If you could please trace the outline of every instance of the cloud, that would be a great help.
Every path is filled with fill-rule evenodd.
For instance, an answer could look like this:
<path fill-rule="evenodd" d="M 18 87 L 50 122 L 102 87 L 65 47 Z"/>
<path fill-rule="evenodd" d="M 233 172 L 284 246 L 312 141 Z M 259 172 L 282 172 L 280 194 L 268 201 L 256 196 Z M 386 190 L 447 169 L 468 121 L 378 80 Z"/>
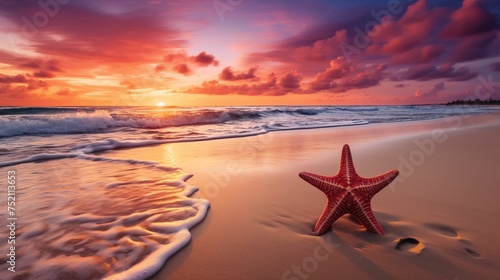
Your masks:
<path fill-rule="evenodd" d="M 54 93 L 58 96 L 73 97 L 77 96 L 82 93 L 81 91 L 68 89 L 69 88 L 65 88 L 60 90 Z"/>
<path fill-rule="evenodd" d="M 258 68 L 254 67 L 249 68 L 246 72 L 234 72 L 230 66 L 226 67 L 225 67 L 219 75 L 220 80 L 229 81 L 236 81 L 241 80 L 252 79 L 256 78 L 255 73 L 257 69 Z"/>
<path fill-rule="evenodd" d="M 39 90 L 46 90 L 49 88 L 50 84 L 42 80 L 37 80 L 29 78 L 27 76 L 19 74 L 10 76 L 0 74 L 0 95 L 10 98 L 28 98 L 32 96 L 34 91 Z"/>
<path fill-rule="evenodd" d="M 214 58 L 216 57 L 205 52 L 201 52 L 197 55 L 193 56 L 188 56 L 186 52 L 182 51 L 168 54 L 164 56 L 163 61 L 165 63 L 158 64 L 155 68 L 155 72 L 172 71 L 187 76 L 191 75 L 195 72 L 191 67 L 197 67 L 218 66 L 219 62 Z"/>
<path fill-rule="evenodd" d="M 230 95 L 230 94 L 254 96 L 259 95 L 276 96 L 285 95 L 294 92 L 300 92 L 300 82 L 302 78 L 298 72 L 294 71 L 286 72 L 282 77 L 278 78 L 274 73 L 268 75 L 265 82 L 259 82 L 248 84 L 248 83 L 236 85 L 220 83 L 218 80 L 205 81 L 199 86 L 188 89 L 186 92 L 192 93 L 212 95 Z"/>
<path fill-rule="evenodd" d="M 25 62 L 21 64 L 19 64 L 19 67 L 24 68 L 41 69 L 43 64 L 43 61 L 39 59 L 35 59 L 37 60 L 32 60 Z"/>
<path fill-rule="evenodd" d="M 45 90 L 49 88 L 50 86 L 50 84 L 44 81 L 40 80 L 29 80 L 28 83 L 27 89 L 29 90 L 33 90 L 40 89 L 40 88 Z"/>
<path fill-rule="evenodd" d="M 490 65 L 493 70 L 499 72 L 500 70 L 500 61 L 496 61 L 498 62 L 495 62 L 491 64 Z"/>
<path fill-rule="evenodd" d="M 466 66 L 455 69 L 452 64 L 447 63 L 437 67 L 429 64 L 410 67 L 404 72 L 398 76 L 390 78 L 393 80 L 399 81 L 404 80 L 411 80 L 426 81 L 436 79 L 444 78 L 450 81 L 466 81 L 475 78 L 478 74 L 469 70 Z"/>
<path fill-rule="evenodd" d="M 44 61 L 40 59 L 21 59 L 26 61 L 20 64 L 19 63 L 19 67 L 24 68 L 29 68 L 39 70 L 44 70 L 52 72 L 63 72 L 60 65 L 60 61 L 56 59 L 51 59 Z"/>
<path fill-rule="evenodd" d="M 498 28 L 495 15 L 483 8 L 478 1 L 465 0 L 462 6 L 457 9 L 433 4 L 430 8 L 426 0 L 419 0 L 407 6 L 404 12 L 381 21 L 363 17 L 349 18 L 328 23 L 324 28 L 317 28 L 313 35 L 304 33 L 287 38 L 273 45 L 270 50 L 252 53 L 247 56 L 245 62 L 249 65 L 263 65 L 268 62 L 281 62 L 280 70 L 286 71 L 286 67 L 299 70 L 307 76 L 312 76 L 320 70 L 325 60 L 331 61 L 340 56 L 344 56 L 349 63 L 355 65 L 389 63 L 389 67 L 393 70 L 410 68 L 413 72 L 417 66 L 428 67 L 429 64 L 451 64 L 496 56 L 500 49 L 500 41 L 498 42 L 499 48 L 495 48 L 493 41 L 499 38 L 495 33 Z M 341 83 L 328 75 L 341 75 L 341 69 L 328 69 L 315 77 L 311 84 L 312 88 L 319 90 L 338 88 Z M 434 74 L 424 76 L 419 80 L 427 80 L 443 77 L 456 81 L 467 81 L 477 76 L 466 67 L 445 73 L 434 70 Z M 353 77 L 343 80 L 345 87 L 338 90 L 356 88 L 358 84 L 368 86 L 378 84 L 377 75 L 370 75 L 366 73 L 357 78 Z M 464 29 L 460 27 L 465 25 L 471 20 L 471 26 Z M 408 79 L 415 79 L 412 74 L 407 72 Z M 354 69 L 342 69 L 350 72 Z"/>
<path fill-rule="evenodd" d="M 59 60 L 55 59 L 51 59 L 44 61 L 40 59 L 34 59 L 18 58 L 18 60 L 24 61 L 18 65 L 20 68 L 37 70 L 31 74 L 33 77 L 42 78 L 54 78 L 57 72 L 65 72 L 61 68 Z"/>
<path fill-rule="evenodd" d="M 183 63 L 179 64 L 178 64 L 173 67 L 173 70 L 176 72 L 184 75 L 187 76 L 191 75 L 193 73 L 192 71 L 187 64 Z"/>
<path fill-rule="evenodd" d="M 291 71 L 290 71 L 283 76 L 280 80 L 279 85 L 285 89 L 289 89 L 293 90 L 301 88 L 300 87 L 300 82 L 302 79 L 301 75 L 295 70 Z"/>
<path fill-rule="evenodd" d="M 34 78 L 35 77 L 42 78 L 54 78 L 55 76 L 56 75 L 52 73 L 52 72 L 44 70 L 40 70 L 42 71 L 37 71 L 33 73 Z"/>
<path fill-rule="evenodd" d="M 469 61 L 477 59 L 484 58 L 491 56 L 490 51 L 490 45 L 493 43 L 497 36 L 496 33 L 492 32 L 463 39 L 454 49 L 452 55 L 452 61 L 456 62 L 460 62 Z"/>
<path fill-rule="evenodd" d="M 321 61 L 328 60 L 334 57 L 342 55 L 339 45 L 347 40 L 347 32 L 345 29 L 337 30 L 334 35 L 325 39 L 318 40 L 310 45 L 304 46 L 300 46 L 294 49 L 292 53 L 292 56 L 299 61 Z"/>
<path fill-rule="evenodd" d="M 405 14 L 398 20 L 391 20 L 381 23 L 374 27 L 368 35 L 373 43 L 369 49 L 371 53 L 380 53 L 388 55 L 400 54 L 411 51 L 412 49 L 420 47 L 422 43 L 426 41 L 432 29 L 438 22 L 443 15 L 442 9 L 437 8 L 429 10 L 427 6 L 427 1 L 421 0 L 409 6 Z"/>
<path fill-rule="evenodd" d="M 314 91 L 320 91 L 327 90 L 333 92 L 343 92 L 357 88 L 364 88 L 378 85 L 383 78 L 381 73 L 386 69 L 386 65 L 377 65 L 369 67 L 363 65 L 353 66 L 347 62 L 345 58 L 341 57 L 330 61 L 330 66 L 324 71 L 317 74 L 310 83 L 310 89 Z"/>
<path fill-rule="evenodd" d="M 443 29 L 441 35 L 446 38 L 459 38 L 478 35 L 492 31 L 497 28 L 497 20 L 495 15 L 488 12 L 481 4 L 479 0 L 464 0 L 462 7 L 455 11 L 451 15 L 451 20 Z"/>
<path fill-rule="evenodd" d="M 453 12 L 450 16 L 451 20 L 443 29 L 441 33 L 443 38 L 459 40 L 457 45 L 453 50 L 451 57 L 453 62 L 459 62 L 468 61 L 488 57 L 498 52 L 498 51 L 490 53 L 490 47 L 497 37 L 496 31 L 498 27 L 496 16 L 485 9 L 478 0 L 464 0 L 461 8 Z"/>
<path fill-rule="evenodd" d="M 439 57 L 444 54 L 446 49 L 443 45 L 436 45 L 429 44 L 422 46 L 417 46 L 405 52 L 401 53 L 396 53 L 390 58 L 390 62 L 394 64 L 420 64 L 429 63 L 435 61 Z"/>
<path fill-rule="evenodd" d="M 197 55 L 189 58 L 195 63 L 201 66 L 211 66 L 209 65 L 218 66 L 219 64 L 220 63 L 216 60 L 214 55 L 208 54 L 206 52 L 202 52 Z"/>
<path fill-rule="evenodd" d="M 165 71 L 168 69 L 166 65 L 162 64 L 159 64 L 155 66 L 155 72 L 157 73 Z"/>
<path fill-rule="evenodd" d="M 28 83 L 28 79 L 23 75 L 19 74 L 14 76 L 2 75 L 0 73 L 0 83 L 8 84 L 13 83 Z"/>
<path fill-rule="evenodd" d="M 20 87 L 25 87 L 26 89 L 33 90 L 41 88 L 46 89 L 50 86 L 47 82 L 41 80 L 37 80 L 29 78 L 27 76 L 19 74 L 10 76 L 8 75 L 4 75 L 0 74 L 0 84 L 11 85 L 15 85 L 19 86 L 19 84 L 24 84 L 27 86 L 22 86 Z M 30 76 L 29 73 L 28 76 Z"/>
<path fill-rule="evenodd" d="M 36 1 L 0 1 L 0 35 L 12 34 L 20 39 L 11 42 L 6 38 L 0 54 L 0 71 L 9 75 L 0 75 L 0 84 L 9 91 L 19 87 L 20 92 L 42 91 L 48 88 L 56 95 L 62 89 L 94 90 L 108 96 L 113 92 L 134 91 L 164 87 L 164 81 L 141 86 L 147 76 L 165 80 L 168 73 L 176 73 L 174 81 L 168 83 L 168 89 L 181 91 L 179 87 L 191 87 L 194 92 L 210 94 L 280 95 L 291 93 L 340 92 L 377 86 L 386 79 L 397 81 L 389 83 L 391 90 L 379 93 L 382 98 L 404 88 L 408 80 L 428 82 L 423 84 L 421 95 L 436 82 L 467 81 L 476 77 L 484 63 L 463 63 L 474 60 L 497 57 L 500 52 L 499 5 L 494 0 L 453 2 L 449 1 L 400 1 L 401 11 L 381 21 L 380 14 L 387 9 L 387 3 L 372 1 L 365 6 L 354 1 L 339 4 L 334 1 L 295 1 L 293 5 L 272 1 L 263 6 L 257 2 L 248 9 L 236 10 L 231 14 L 238 18 L 230 27 L 220 24 L 218 18 L 205 13 L 206 1 L 198 0 L 174 4 L 161 1 L 150 1 L 153 5 L 130 1 L 71 1 L 62 6 L 57 16 L 51 16 L 43 27 L 24 25 L 23 16 L 32 21 L 34 12 L 42 11 Z M 241 68 L 222 67 L 211 71 L 200 71 L 202 67 L 218 67 L 223 58 L 240 62 Z M 199 48 L 215 42 L 230 47 L 226 49 L 220 48 L 214 53 Z M 355 54 L 347 60 L 343 48 L 347 44 L 356 49 Z M 457 87 L 476 86 L 472 82 L 452 85 Z M 192 81 L 207 81 L 197 87 L 193 87 Z M 492 65 L 490 70 L 500 71 L 500 66 Z M 168 9 L 159 7 L 160 2 L 168 5 Z M 362 91 L 377 96 L 374 90 Z"/>
<path fill-rule="evenodd" d="M 124 86 L 128 89 L 131 90 L 136 89 L 136 85 L 130 81 L 126 80 L 122 80 L 121 82 L 120 80 L 120 85 Z"/>
<path fill-rule="evenodd" d="M 444 82 L 441 82 L 434 84 L 433 88 L 426 92 L 422 92 L 420 89 L 415 92 L 414 97 L 417 98 L 422 99 L 435 100 L 435 99 L 437 96 L 438 92 L 443 91 L 445 88 L 445 84 Z"/>
<path fill-rule="evenodd" d="M 84 71 L 93 69 L 98 65 L 110 68 L 114 66 L 122 68 L 128 65 L 144 65 L 156 62 L 168 51 L 185 47 L 187 43 L 181 30 L 173 26 L 170 14 L 175 14 L 177 8 L 159 9 L 151 6 L 129 3 L 117 4 L 88 1 L 84 3 L 71 2 L 60 6 L 60 12 L 55 16 L 50 16 L 47 23 L 41 29 L 31 21 L 34 11 L 43 11 L 37 3 L 22 1 L 2 1 L 0 5 L 0 16 L 6 22 L 0 28 L 3 32 L 11 34 L 14 39 L 10 48 L 20 54 L 28 50 L 41 56 L 53 58 L 52 60 L 44 61 L 34 59 L 22 62 L 18 66 L 24 68 L 54 72 L 62 72 L 59 62 L 64 61 L 66 66 L 72 70 Z M 107 5 L 114 6 L 104 9 Z M 22 22 L 21 18 L 28 18 Z"/>
<path fill-rule="evenodd" d="M 9 84 L 0 84 L 0 96 L 7 98 L 16 98 L 21 99 L 30 98 L 31 96 L 27 87 L 25 86 L 12 86 Z"/>

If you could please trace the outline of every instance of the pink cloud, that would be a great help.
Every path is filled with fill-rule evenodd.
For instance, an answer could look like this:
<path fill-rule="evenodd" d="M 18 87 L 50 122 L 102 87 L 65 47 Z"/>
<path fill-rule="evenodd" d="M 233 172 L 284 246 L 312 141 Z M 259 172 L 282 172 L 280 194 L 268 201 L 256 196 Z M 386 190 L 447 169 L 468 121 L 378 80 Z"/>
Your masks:
<path fill-rule="evenodd" d="M 417 98 L 424 99 L 435 99 L 438 93 L 439 92 L 444 90 L 445 88 L 445 84 L 444 82 L 440 82 L 435 84 L 434 84 L 433 88 L 426 92 L 422 92 L 420 89 L 416 91 L 414 96 Z"/>
<path fill-rule="evenodd" d="M 27 59 L 21 58 L 24 62 L 18 65 L 19 67 L 39 70 L 43 70 L 53 72 L 63 72 L 60 65 L 60 61 L 56 59 L 51 59 L 44 61 L 40 59 Z"/>
<path fill-rule="evenodd" d="M 188 76 L 192 74 L 192 71 L 187 64 L 183 63 L 182 64 L 178 64 L 173 67 L 173 70 L 178 73 L 183 74 L 183 75 Z"/>
<path fill-rule="evenodd" d="M 218 80 L 205 81 L 199 86 L 188 89 L 186 92 L 192 93 L 212 95 L 229 95 L 233 94 L 240 95 L 258 95 L 277 96 L 284 95 L 295 92 L 300 92 L 300 82 L 302 78 L 298 72 L 294 71 L 290 71 L 279 78 L 273 73 L 268 75 L 265 82 L 261 82 L 249 83 L 234 85 L 220 83 Z"/>
<path fill-rule="evenodd" d="M 497 21 L 496 16 L 488 12 L 481 4 L 479 0 L 464 0 L 462 7 L 451 14 L 451 20 L 444 28 L 442 32 L 443 37 L 452 38 L 460 38 L 469 36 L 473 36 L 489 32 L 495 30 L 497 27 Z"/>
<path fill-rule="evenodd" d="M 390 62 L 396 64 L 415 64 L 428 63 L 436 60 L 440 56 L 445 53 L 445 47 L 441 45 L 435 45 L 427 44 L 429 45 L 419 46 L 415 47 L 410 50 L 406 52 L 394 54 L 390 59 Z"/>
<path fill-rule="evenodd" d="M 296 48 L 292 51 L 292 56 L 299 61 L 307 61 L 311 60 L 316 61 L 322 61 L 331 59 L 338 56 L 342 55 L 339 45 L 347 40 L 347 31 L 344 29 L 336 31 L 335 35 L 328 38 L 320 40 L 315 41 L 312 45 L 305 46 L 301 46 Z"/>
<path fill-rule="evenodd" d="M 24 75 L 19 74 L 11 76 L 7 75 L 0 75 L 0 84 L 4 84 L 2 88 L 7 92 L 9 92 L 12 90 L 17 90 L 26 91 L 26 92 L 35 90 L 40 89 L 49 89 L 50 84 L 42 80 L 32 79 L 30 74 Z"/>
<path fill-rule="evenodd" d="M 14 76 L 2 75 L 0 73 L 0 83 L 8 84 L 13 83 L 27 83 L 28 81 L 28 79 L 23 75 L 19 74 Z"/>
<path fill-rule="evenodd" d="M 1 96 L 5 98 L 20 98 L 18 99 L 30 98 L 31 96 L 27 87 L 23 86 L 12 86 L 9 84 L 0 84 L 0 96 Z"/>
<path fill-rule="evenodd" d="M 206 52 L 202 52 L 197 55 L 189 58 L 195 63 L 201 66 L 208 66 L 212 65 L 214 66 L 218 66 L 219 62 L 216 60 L 214 55 L 208 54 Z"/>
<path fill-rule="evenodd" d="M 295 70 L 286 73 L 280 80 L 279 85 L 285 89 L 295 90 L 300 88 L 300 82 L 302 79 L 301 75 Z"/>
<path fill-rule="evenodd" d="M 255 73 L 257 69 L 256 67 L 252 67 L 250 68 L 245 72 L 234 72 L 230 66 L 226 67 L 225 67 L 219 75 L 219 79 L 226 81 L 236 81 L 241 80 L 252 79 L 256 78 Z"/>
<path fill-rule="evenodd" d="M 2 18 L 10 24 L 0 27 L 3 32 L 9 32 L 14 39 L 10 47 L 14 50 L 21 50 L 27 48 L 32 52 L 52 59 L 44 60 L 17 58 L 21 63 L 16 63 L 17 67 L 56 72 L 62 72 L 60 61 L 64 61 L 66 67 L 71 69 L 67 75 L 71 75 L 94 68 L 98 65 L 106 66 L 110 68 L 121 68 L 132 65 L 150 64 L 158 61 L 164 53 L 176 49 L 181 49 L 187 45 L 183 31 L 172 26 L 170 18 L 165 14 L 174 13 L 173 9 L 161 9 L 136 5 L 134 9 L 127 9 L 119 13 L 110 13 L 105 9 L 97 9 L 95 3 L 76 4 L 72 2 L 60 7 L 60 11 L 57 16 L 49 17 L 48 23 L 42 27 L 35 25 L 32 20 L 32 15 L 41 8 L 35 3 L 21 1 L 16 1 L 7 5 L 8 12 L 2 11 Z M 208 57 L 202 55 L 197 58 L 199 63 L 203 64 Z M 99 5 L 108 5 L 104 3 Z"/>
<path fill-rule="evenodd" d="M 300 67 L 301 71 L 307 75 L 313 74 L 314 69 L 318 69 L 322 62 L 340 56 L 345 56 L 350 63 L 373 61 L 388 60 L 393 67 L 397 65 L 427 65 L 435 62 L 444 64 L 471 60 L 493 56 L 497 51 L 492 50 L 492 42 L 498 36 L 490 31 L 496 26 L 496 21 L 492 25 L 492 14 L 486 11 L 475 1 L 466 0 L 461 8 L 453 12 L 446 8 L 439 7 L 429 8 L 426 0 L 420 0 L 408 6 L 402 17 L 387 18 L 381 23 L 374 25 L 368 33 L 363 33 L 362 26 L 365 22 L 356 26 L 348 32 L 345 28 L 337 29 L 334 34 L 326 38 L 314 40 L 309 43 L 301 43 L 291 44 L 285 40 L 270 51 L 250 54 L 247 58 L 247 63 L 253 62 L 264 63 L 268 61 L 278 61 L 283 63 L 280 69 L 285 70 L 287 66 L 293 69 Z M 484 15 L 484 19 L 475 19 L 470 30 L 463 34 L 484 33 L 466 38 L 458 42 L 450 42 L 448 38 L 442 38 L 441 33 L 447 34 L 471 15 L 475 16 Z M 439 72 L 422 78 L 427 80 L 439 77 L 443 77 L 456 81 L 463 81 L 471 79 L 477 75 L 466 68 L 461 68 L 449 73 Z M 330 68 L 316 76 L 311 84 L 313 89 L 325 89 L 338 87 L 339 81 L 332 82 L 328 77 L 341 69 Z M 359 81 L 367 81 L 366 85 L 376 84 L 377 77 L 366 75 L 359 75 Z M 341 51 L 346 44 L 354 49 L 345 48 Z M 302 38 L 295 38 L 295 42 L 300 42 Z M 408 77 L 412 78 L 412 73 L 408 73 Z M 345 85 L 357 83 L 349 83 L 345 80 Z M 304 34 L 303 41 L 308 41 Z M 351 54 L 356 54 L 353 61 Z"/>
<path fill-rule="evenodd" d="M 72 90 L 67 88 L 65 88 L 56 92 L 55 94 L 59 96 L 72 97 L 78 96 L 81 92 L 76 90 Z"/>
<path fill-rule="evenodd" d="M 468 67 L 462 67 L 455 69 L 454 64 L 445 63 L 438 67 L 428 64 L 419 65 L 411 67 L 401 74 L 392 78 L 392 80 L 411 80 L 426 81 L 436 79 L 447 79 L 451 81 L 466 81 L 475 78 L 478 74 L 470 71 Z"/>
<path fill-rule="evenodd" d="M 192 67 L 206 67 L 212 65 L 216 67 L 219 63 L 213 55 L 202 52 L 195 56 L 188 56 L 186 52 L 182 51 L 183 52 L 176 52 L 165 55 L 163 59 L 164 63 L 158 64 L 155 68 L 155 72 L 171 71 L 182 74 L 186 76 L 193 74 L 193 70 Z"/>
<path fill-rule="evenodd" d="M 41 71 L 37 71 L 33 73 L 34 78 L 35 77 L 42 78 L 54 78 L 55 76 L 52 72 L 44 70 L 39 70 Z"/>
<path fill-rule="evenodd" d="M 492 44 L 497 36 L 494 32 L 490 32 L 475 36 L 468 37 L 461 40 L 458 44 L 453 51 L 452 56 L 452 61 L 457 62 L 469 61 L 473 60 L 487 57 L 491 55 L 489 52 L 491 43 Z M 500 50 L 496 50 L 497 53 Z"/>
<path fill-rule="evenodd" d="M 28 98 L 35 94 L 34 91 L 39 90 L 37 89 L 45 90 L 49 88 L 50 84 L 44 81 L 32 79 L 20 74 L 12 76 L 0 74 L 0 96 L 8 98 Z"/>
<path fill-rule="evenodd" d="M 381 73 L 386 69 L 387 65 L 380 65 L 369 67 L 363 65 L 353 66 L 346 61 L 343 57 L 341 57 L 334 60 L 330 61 L 330 66 L 323 72 L 318 73 L 310 83 L 310 90 L 317 91 L 327 90 L 333 92 L 342 92 L 357 88 L 364 88 L 378 85 L 383 78 Z"/>
<path fill-rule="evenodd" d="M 464 0 L 462 7 L 451 14 L 451 20 L 443 29 L 441 33 L 444 38 L 451 39 L 459 39 L 458 44 L 454 49 L 452 55 L 452 60 L 456 62 L 467 61 L 473 60 L 490 56 L 490 47 L 497 37 L 496 30 L 498 27 L 496 16 L 490 13 L 481 5 L 480 1 L 474 0 Z"/>
<path fill-rule="evenodd" d="M 368 35 L 371 43 L 366 49 L 366 54 L 385 55 L 389 55 L 391 63 L 402 64 L 425 63 L 437 58 L 444 53 L 445 49 L 442 45 L 430 42 L 431 41 L 433 29 L 442 21 L 442 17 L 446 14 L 442 8 L 436 8 L 429 10 L 427 6 L 427 1 L 421 0 L 409 6 L 405 14 L 399 20 L 393 19 L 375 26 Z"/>

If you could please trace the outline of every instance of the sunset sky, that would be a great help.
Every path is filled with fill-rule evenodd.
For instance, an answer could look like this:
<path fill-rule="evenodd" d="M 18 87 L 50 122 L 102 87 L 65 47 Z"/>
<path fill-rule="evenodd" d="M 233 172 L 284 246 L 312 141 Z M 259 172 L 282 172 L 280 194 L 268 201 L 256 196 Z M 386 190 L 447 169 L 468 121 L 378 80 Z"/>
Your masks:
<path fill-rule="evenodd" d="M 413 104 L 440 103 L 460 98 L 500 98 L 500 4 L 498 0 L 384 1 L 228 0 L 109 0 L 105 1 L 51 0 L 0 0 L 0 106 L 154 105 L 160 102 L 173 106 L 217 105 Z"/>

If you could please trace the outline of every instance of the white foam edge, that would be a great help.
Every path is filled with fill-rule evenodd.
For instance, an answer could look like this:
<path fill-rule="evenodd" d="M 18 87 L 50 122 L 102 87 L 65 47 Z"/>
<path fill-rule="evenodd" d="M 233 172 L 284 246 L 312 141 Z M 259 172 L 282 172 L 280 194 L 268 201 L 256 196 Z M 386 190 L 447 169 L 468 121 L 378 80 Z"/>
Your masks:
<path fill-rule="evenodd" d="M 132 280 L 145 279 L 152 276 L 162 268 L 170 257 L 189 243 L 191 239 L 191 235 L 189 229 L 201 222 L 205 217 L 208 211 L 210 204 L 207 199 L 193 199 L 196 201 L 193 207 L 197 208 L 198 211 L 196 215 L 185 220 L 182 224 L 174 225 L 170 222 L 168 226 L 170 230 L 173 227 L 177 227 L 178 231 L 174 236 L 171 243 L 159 247 L 159 249 L 150 254 L 139 263 L 127 270 L 104 278 L 106 280 Z"/>
<path fill-rule="evenodd" d="M 352 126 L 365 125 L 369 124 L 369 122 L 364 120 L 357 120 L 355 121 L 341 121 L 334 123 L 336 124 L 315 125 L 296 126 L 284 127 L 280 127 L 278 128 L 266 126 L 266 130 L 269 132 L 283 131 L 290 130 L 299 130 L 312 129 L 329 128 L 347 126 Z"/>
<path fill-rule="evenodd" d="M 118 162 L 133 164 L 140 164 L 149 166 L 157 168 L 166 171 L 174 171 L 179 170 L 179 168 L 166 166 L 153 161 L 147 161 L 132 159 L 125 159 L 113 158 L 98 156 L 89 155 L 79 152 L 71 152 L 67 153 L 41 154 L 34 155 L 23 159 L 14 160 L 0 163 L 0 168 L 3 167 L 12 166 L 25 163 L 38 162 L 60 159 L 65 158 L 75 158 L 88 160 L 93 161 Z"/>
<path fill-rule="evenodd" d="M 57 159 L 66 158 L 77 157 L 81 155 L 81 153 L 75 152 L 71 152 L 69 153 L 64 153 L 44 154 L 46 153 L 41 154 L 33 155 L 23 159 L 14 160 L 5 162 L 0 162 L 0 167 L 3 167 L 27 163 L 39 161 L 44 161 Z"/>

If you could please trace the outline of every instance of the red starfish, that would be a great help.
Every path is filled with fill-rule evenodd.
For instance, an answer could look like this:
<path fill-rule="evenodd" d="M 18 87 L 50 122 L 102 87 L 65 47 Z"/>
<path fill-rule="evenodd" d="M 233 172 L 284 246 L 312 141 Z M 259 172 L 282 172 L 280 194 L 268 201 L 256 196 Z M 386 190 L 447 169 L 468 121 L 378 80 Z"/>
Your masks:
<path fill-rule="evenodd" d="M 396 178 L 400 172 L 396 170 L 392 170 L 373 178 L 363 178 L 358 175 L 355 170 L 349 146 L 347 144 L 343 146 L 340 167 L 338 173 L 332 177 L 323 176 L 305 172 L 301 172 L 299 176 L 306 181 L 326 194 L 328 201 L 326 206 L 313 231 L 316 235 L 321 235 L 328 231 L 336 220 L 347 213 L 351 214 L 370 231 L 379 234 L 384 234 L 383 230 L 376 219 L 371 208 L 371 198 Z"/>

